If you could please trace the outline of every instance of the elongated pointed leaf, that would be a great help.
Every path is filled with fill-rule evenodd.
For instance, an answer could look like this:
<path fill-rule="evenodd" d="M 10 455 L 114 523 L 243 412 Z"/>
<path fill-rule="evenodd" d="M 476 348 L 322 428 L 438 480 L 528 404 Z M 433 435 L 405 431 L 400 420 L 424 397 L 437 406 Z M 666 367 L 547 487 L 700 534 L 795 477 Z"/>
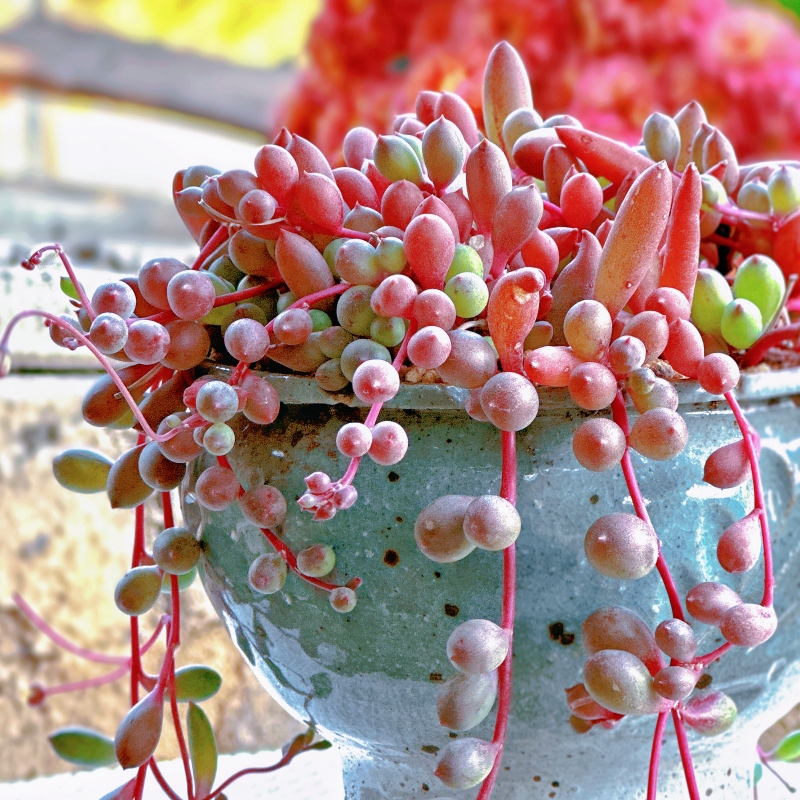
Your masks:
<path fill-rule="evenodd" d="M 604 246 L 597 273 L 594 298 L 605 305 L 613 320 L 632 296 L 653 260 L 665 229 L 672 198 L 672 185 L 670 172 L 664 162 L 659 162 L 643 172 L 635 181 L 619 209 L 612 229 Z"/>
<path fill-rule="evenodd" d="M 772 755 L 773 758 L 782 761 L 794 761 L 800 758 L 800 731 L 794 731 L 785 737 L 780 743 Z"/>
<path fill-rule="evenodd" d="M 203 797 L 211 791 L 216 774 L 217 764 L 217 748 L 213 730 L 206 714 L 199 706 L 194 703 L 190 702 L 187 714 L 187 726 L 190 757 L 196 792 L 197 797 Z"/>
<path fill-rule="evenodd" d="M 524 65 L 517 51 L 507 41 L 502 41 L 495 46 L 489 57 L 484 74 L 483 103 L 484 123 L 487 137 L 490 141 L 503 149 L 507 157 L 511 158 L 511 148 L 503 141 L 502 130 L 504 121 L 512 112 L 521 108 L 533 108 L 531 85 Z"/>
<path fill-rule="evenodd" d="M 114 746 L 114 740 L 98 732 L 85 728 L 71 727 L 59 730 L 51 734 L 48 738 L 55 752 L 63 759 L 71 763 L 83 766 L 95 767 L 113 764 L 117 762 Z"/>

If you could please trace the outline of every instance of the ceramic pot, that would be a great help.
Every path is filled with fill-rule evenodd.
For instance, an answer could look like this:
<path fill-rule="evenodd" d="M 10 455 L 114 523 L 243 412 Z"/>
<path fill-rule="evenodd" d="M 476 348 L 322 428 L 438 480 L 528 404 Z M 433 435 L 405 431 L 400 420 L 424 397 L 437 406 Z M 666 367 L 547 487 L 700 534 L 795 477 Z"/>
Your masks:
<path fill-rule="evenodd" d="M 437 565 L 416 549 L 412 527 L 419 511 L 440 495 L 499 493 L 501 436 L 491 425 L 472 421 L 461 408 L 464 391 L 446 386 L 405 386 L 380 418 L 400 421 L 410 436 L 409 452 L 400 464 L 383 468 L 364 458 L 357 477 L 358 504 L 325 523 L 315 522 L 292 502 L 304 491 L 303 477 L 317 469 L 339 478 L 347 465 L 335 448 L 335 434 L 343 422 L 363 420 L 365 412 L 352 397 L 325 394 L 311 380 L 290 376 L 270 376 L 285 405 L 272 427 L 241 426 L 230 460 L 244 485 L 265 480 L 284 491 L 291 508 L 281 534 L 295 551 L 320 541 L 337 551 L 336 583 L 361 576 L 357 607 L 347 615 L 333 611 L 326 594 L 290 574 L 282 591 L 269 597 L 252 592 L 246 578 L 251 561 L 271 549 L 261 533 L 243 520 L 237 505 L 221 513 L 201 513 L 189 490 L 184 496 L 185 517 L 203 530 L 205 588 L 234 640 L 267 690 L 298 718 L 312 723 L 340 749 L 345 765 L 344 783 L 348 800 L 475 797 L 476 791 L 450 791 L 432 775 L 437 753 L 452 736 L 438 724 L 435 708 L 438 687 L 455 672 L 446 657 L 445 642 L 455 626 L 471 618 L 499 619 L 502 555 L 477 551 L 458 563 Z M 626 605 L 654 626 L 671 614 L 657 571 L 638 581 L 624 582 L 602 577 L 587 564 L 582 544 L 588 526 L 603 514 L 632 508 L 620 469 L 598 474 L 581 469 L 571 451 L 571 434 L 587 414 L 575 408 L 564 391 L 542 391 L 541 410 L 533 424 L 518 435 L 518 507 L 524 525 L 517 544 L 518 584 L 513 701 L 508 740 L 494 800 L 644 798 L 654 716 L 627 717 L 616 728 L 577 735 L 569 725 L 564 690 L 582 680 L 581 624 L 588 614 L 606 605 Z M 731 731 L 711 739 L 689 732 L 701 796 L 749 800 L 757 735 L 797 701 L 800 678 L 800 508 L 795 501 L 800 453 L 799 371 L 744 376 L 737 394 L 762 440 L 761 460 L 773 538 L 777 581 L 775 606 L 780 622 L 776 635 L 761 648 L 735 650 L 707 669 L 711 689 L 724 689 L 736 702 L 740 716 Z M 723 580 L 751 603 L 761 599 L 764 559 L 743 576 L 726 575 L 716 561 L 716 544 L 721 531 L 752 508 L 751 486 L 722 491 L 702 482 L 703 461 L 714 448 L 740 437 L 727 405 L 688 383 L 680 388 L 681 408 L 691 435 L 685 451 L 671 462 L 651 462 L 634 454 L 634 463 L 647 505 L 682 596 L 700 581 Z M 660 769 L 660 797 L 686 797 L 685 783 L 670 724 Z M 723 641 L 715 628 L 695 623 L 702 654 Z M 493 712 L 479 727 L 464 735 L 491 739 Z"/>

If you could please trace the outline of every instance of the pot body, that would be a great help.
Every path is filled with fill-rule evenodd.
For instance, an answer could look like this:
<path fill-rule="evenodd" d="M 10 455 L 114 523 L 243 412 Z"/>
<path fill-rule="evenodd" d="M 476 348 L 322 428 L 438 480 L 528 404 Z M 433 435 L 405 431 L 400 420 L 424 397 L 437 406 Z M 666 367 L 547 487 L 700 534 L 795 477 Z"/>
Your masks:
<path fill-rule="evenodd" d="M 335 583 L 361 576 L 357 607 L 347 615 L 333 611 L 325 594 L 290 574 L 281 593 L 256 595 L 246 583 L 249 564 L 270 548 L 260 531 L 243 520 L 237 507 L 211 514 L 200 510 L 189 491 L 183 495 L 186 519 L 203 530 L 205 588 L 231 635 L 265 687 L 295 715 L 313 724 L 343 752 L 347 800 L 474 797 L 477 791 L 450 791 L 432 775 L 437 753 L 451 737 L 437 722 L 435 703 L 440 683 L 455 673 L 446 656 L 445 643 L 455 626 L 471 618 L 500 619 L 502 554 L 477 551 L 455 564 L 436 564 L 416 549 L 412 527 L 420 510 L 441 495 L 498 493 L 500 482 L 500 434 L 492 426 L 471 420 L 459 407 L 462 392 L 447 386 L 405 388 L 380 418 L 400 421 L 410 436 L 408 455 L 396 466 L 381 467 L 364 458 L 355 481 L 360 495 L 356 506 L 325 523 L 315 522 L 292 501 L 304 491 L 303 477 L 317 469 L 339 478 L 348 464 L 334 446 L 340 424 L 365 418 L 363 409 L 294 401 L 322 399 L 312 381 L 275 377 L 285 405 L 272 427 L 241 426 L 230 460 L 244 486 L 265 480 L 284 491 L 291 509 L 280 534 L 295 551 L 322 541 L 336 550 Z M 572 407 L 563 393 L 542 394 L 542 409 L 533 424 L 518 435 L 518 508 L 524 524 L 517 545 L 518 582 L 512 713 L 495 800 L 542 798 L 644 798 L 654 716 L 627 717 L 611 731 L 597 727 L 582 737 L 569 726 L 564 690 L 582 680 L 581 622 L 604 605 L 625 605 L 653 626 L 671 614 L 657 570 L 639 581 L 623 582 L 601 576 L 587 564 L 582 543 L 590 523 L 606 513 L 633 510 L 620 468 L 593 474 L 579 467 L 571 451 L 571 435 L 586 415 Z M 776 564 L 778 631 L 768 643 L 752 650 L 736 648 L 708 669 L 712 688 L 727 691 L 740 710 L 732 730 L 712 739 L 689 733 L 701 796 L 749 799 L 757 735 L 796 702 L 800 680 L 800 536 L 800 509 L 795 501 L 800 461 L 800 414 L 794 399 L 800 379 L 791 372 L 778 387 L 759 375 L 743 380 L 740 401 L 763 440 L 761 457 Z M 739 592 L 746 602 L 758 602 L 763 588 L 763 559 L 746 575 L 727 576 L 716 561 L 716 543 L 723 529 L 752 509 L 752 486 L 720 491 L 702 482 L 703 462 L 712 450 L 740 436 L 724 401 L 713 401 L 691 384 L 681 390 L 682 408 L 691 435 L 685 451 L 671 462 L 652 462 L 633 454 L 640 485 L 681 595 L 700 581 L 721 580 Z M 670 724 L 660 765 L 660 797 L 688 796 Z M 723 643 L 717 629 L 695 623 L 702 654 Z M 462 735 L 492 738 L 493 713 L 477 728 Z"/>

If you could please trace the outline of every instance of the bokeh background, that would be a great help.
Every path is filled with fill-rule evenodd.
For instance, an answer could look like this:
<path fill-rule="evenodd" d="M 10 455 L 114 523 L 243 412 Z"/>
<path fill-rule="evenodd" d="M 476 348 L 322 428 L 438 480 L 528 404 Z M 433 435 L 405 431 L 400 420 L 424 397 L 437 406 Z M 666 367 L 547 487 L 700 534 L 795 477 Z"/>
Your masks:
<path fill-rule="evenodd" d="M 542 116 L 568 112 L 599 131 L 636 143 L 643 122 L 654 109 L 673 113 L 693 97 L 703 102 L 709 117 L 731 140 L 744 161 L 800 154 L 800 0 L 730 4 L 720 0 L 314 0 L 0 0 L 0 328 L 16 311 L 34 304 L 60 313 L 67 310 L 54 263 L 28 274 L 17 265 L 36 245 L 59 240 L 82 268 L 88 289 L 159 254 L 190 260 L 195 249 L 171 205 L 170 186 L 175 171 L 200 162 L 223 169 L 251 166 L 255 150 L 284 125 L 315 142 L 335 161 L 346 129 L 358 123 L 389 131 L 394 115 L 412 109 L 416 93 L 424 88 L 459 92 L 479 115 L 482 68 L 492 46 L 503 37 L 518 48 L 531 74 L 535 105 Z M 0 782 L 68 770 L 46 747 L 46 733 L 64 724 L 85 724 L 112 734 L 127 705 L 125 681 L 93 691 L 59 695 L 34 708 L 25 704 L 30 681 L 55 684 L 99 674 L 45 640 L 14 606 L 10 595 L 20 591 L 54 627 L 87 647 L 124 653 L 129 627 L 113 603 L 113 587 L 128 565 L 133 515 L 108 509 L 104 497 L 70 495 L 52 480 L 51 461 L 58 452 L 77 443 L 117 456 L 128 444 L 131 433 L 93 430 L 81 422 L 80 401 L 97 373 L 88 356 L 55 351 L 40 323 L 23 324 L 13 340 L 15 371 L 0 387 Z M 300 728 L 261 691 L 196 585 L 187 592 L 182 663 L 206 662 L 224 673 L 223 690 L 207 705 L 223 753 L 275 747 Z M 767 748 L 799 720 L 796 715 L 765 735 Z M 175 742 L 166 734 L 159 755 L 175 756 Z"/>

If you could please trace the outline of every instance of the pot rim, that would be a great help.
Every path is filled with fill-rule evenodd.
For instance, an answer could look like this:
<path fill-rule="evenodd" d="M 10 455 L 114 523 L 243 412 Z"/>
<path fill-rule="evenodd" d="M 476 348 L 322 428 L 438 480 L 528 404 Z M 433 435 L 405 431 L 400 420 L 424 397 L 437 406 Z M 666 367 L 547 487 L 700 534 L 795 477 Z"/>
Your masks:
<path fill-rule="evenodd" d="M 253 370 L 268 380 L 277 391 L 281 403 L 289 405 L 343 405 L 355 408 L 368 408 L 369 404 L 362 402 L 350 392 L 332 393 L 323 390 L 313 377 Z M 776 398 L 800 395 L 800 366 L 778 370 L 758 368 L 743 372 L 734 393 L 739 401 L 764 401 Z M 464 410 L 464 402 L 470 390 L 446 384 L 421 384 L 401 383 L 400 389 L 393 399 L 385 403 L 383 407 L 421 410 Z M 718 403 L 722 399 L 701 389 L 697 381 L 684 379 L 675 382 L 680 406 Z M 558 411 L 576 408 L 566 388 L 537 387 L 540 401 L 540 410 Z M 234 367 L 208 362 L 200 366 L 226 380 L 230 375 Z"/>

